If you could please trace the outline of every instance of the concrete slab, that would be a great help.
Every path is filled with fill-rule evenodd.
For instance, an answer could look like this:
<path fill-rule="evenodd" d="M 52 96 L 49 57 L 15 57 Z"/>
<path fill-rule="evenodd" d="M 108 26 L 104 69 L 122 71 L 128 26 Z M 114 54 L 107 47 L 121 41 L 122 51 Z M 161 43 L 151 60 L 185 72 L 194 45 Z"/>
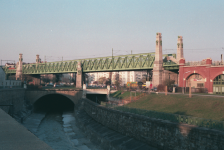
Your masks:
<path fill-rule="evenodd" d="M 39 139 L 33 134 L 24 127 L 24 126 L 17 122 L 17 121 L 7 114 L 1 109 L 0 110 L 0 149 L 3 150 L 53 150 L 52 148 L 45 143 Z"/>

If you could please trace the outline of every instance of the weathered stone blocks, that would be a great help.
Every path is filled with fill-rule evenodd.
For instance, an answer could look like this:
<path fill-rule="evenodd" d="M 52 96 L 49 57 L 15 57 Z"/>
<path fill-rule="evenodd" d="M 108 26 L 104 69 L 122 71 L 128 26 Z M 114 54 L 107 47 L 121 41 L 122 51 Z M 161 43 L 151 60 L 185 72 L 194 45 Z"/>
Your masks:
<path fill-rule="evenodd" d="M 118 111 L 103 107 L 84 98 L 84 108 L 88 115 L 98 122 L 111 129 L 139 140 L 149 144 L 160 149 L 191 150 L 210 149 L 215 150 L 219 150 L 224 149 L 224 133 L 220 131 L 193 126 L 184 124 L 174 123 L 168 121 L 156 119 L 134 114 Z"/>

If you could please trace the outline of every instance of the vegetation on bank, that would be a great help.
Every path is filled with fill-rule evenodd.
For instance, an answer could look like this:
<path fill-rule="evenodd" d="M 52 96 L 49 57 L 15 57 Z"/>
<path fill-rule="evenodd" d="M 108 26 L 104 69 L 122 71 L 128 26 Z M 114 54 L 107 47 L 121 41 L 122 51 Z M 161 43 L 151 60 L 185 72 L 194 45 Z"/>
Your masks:
<path fill-rule="evenodd" d="M 127 104 L 122 106 L 117 106 L 113 104 L 105 105 L 107 107 L 111 107 L 117 110 L 128 112 L 153 118 L 165 120 L 168 120 L 172 122 L 183 123 L 197 126 L 202 127 L 210 128 L 224 131 L 224 98 L 222 97 L 193 95 L 193 97 L 189 99 L 188 95 L 176 94 L 172 94 L 168 95 L 151 93 L 153 94 L 148 94 L 142 97 L 142 94 L 138 100 L 131 101 Z M 126 99 L 130 99 L 124 96 L 129 94 L 124 93 L 119 95 L 117 91 L 117 93 L 112 94 L 115 98 L 118 94 L 121 98 L 123 95 Z"/>
<path fill-rule="evenodd" d="M 111 97 L 119 99 L 130 99 L 130 97 L 131 95 L 134 99 L 135 95 L 135 92 L 131 92 L 131 93 L 130 95 L 130 91 L 119 91 L 121 90 L 117 91 L 113 93 L 110 94 Z M 141 95 L 143 93 L 139 92 L 136 92 L 136 97 Z"/>
<path fill-rule="evenodd" d="M 132 102 L 125 105 L 125 107 L 132 108 L 147 110 L 161 112 L 175 114 L 189 116 L 208 119 L 222 121 L 224 121 L 224 98 L 220 97 L 210 96 L 205 96 L 193 95 L 192 98 L 189 98 L 188 95 L 176 94 L 170 94 L 166 95 L 162 94 L 156 94 L 152 93 Z M 125 92 L 121 94 L 121 91 L 118 91 L 110 95 L 113 97 L 118 97 L 127 98 L 130 94 L 130 92 Z"/>

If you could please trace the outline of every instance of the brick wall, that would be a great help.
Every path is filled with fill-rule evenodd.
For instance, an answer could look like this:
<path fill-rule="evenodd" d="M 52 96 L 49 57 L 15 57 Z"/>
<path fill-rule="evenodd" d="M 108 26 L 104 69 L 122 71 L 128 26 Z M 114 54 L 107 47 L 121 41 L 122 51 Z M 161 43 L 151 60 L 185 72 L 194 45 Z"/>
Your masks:
<path fill-rule="evenodd" d="M 84 109 L 87 113 L 89 115 L 98 122 L 109 128 L 121 133 L 129 136 L 144 142 L 160 149 L 190 150 L 197 150 L 204 149 L 219 150 L 224 149 L 224 133 L 216 130 L 208 129 L 204 128 L 200 128 L 193 126 L 183 124 L 173 123 L 168 121 L 150 118 L 143 116 L 118 111 L 103 107 L 94 103 L 87 99 L 84 99 Z"/>

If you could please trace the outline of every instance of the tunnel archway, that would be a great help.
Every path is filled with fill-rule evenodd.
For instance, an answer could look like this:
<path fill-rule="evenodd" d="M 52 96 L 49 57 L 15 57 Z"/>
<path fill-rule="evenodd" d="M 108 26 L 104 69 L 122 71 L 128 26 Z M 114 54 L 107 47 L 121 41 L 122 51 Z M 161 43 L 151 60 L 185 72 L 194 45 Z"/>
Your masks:
<path fill-rule="evenodd" d="M 205 86 L 206 79 L 202 74 L 198 73 L 191 73 L 191 75 L 190 73 L 186 79 L 186 84 L 185 82 L 186 87 L 189 87 L 190 82 L 191 83 L 191 87 L 196 88 L 204 88 Z"/>
<path fill-rule="evenodd" d="M 105 94 L 86 94 L 86 98 L 92 101 L 100 104 L 102 100 L 103 102 L 107 101 L 107 95 Z"/>
<path fill-rule="evenodd" d="M 59 112 L 66 111 L 74 111 L 75 104 L 70 99 L 63 95 L 59 94 L 49 94 L 41 97 L 33 104 L 34 110 L 35 112 L 40 111 L 48 112 L 53 111 L 61 111 Z"/>

